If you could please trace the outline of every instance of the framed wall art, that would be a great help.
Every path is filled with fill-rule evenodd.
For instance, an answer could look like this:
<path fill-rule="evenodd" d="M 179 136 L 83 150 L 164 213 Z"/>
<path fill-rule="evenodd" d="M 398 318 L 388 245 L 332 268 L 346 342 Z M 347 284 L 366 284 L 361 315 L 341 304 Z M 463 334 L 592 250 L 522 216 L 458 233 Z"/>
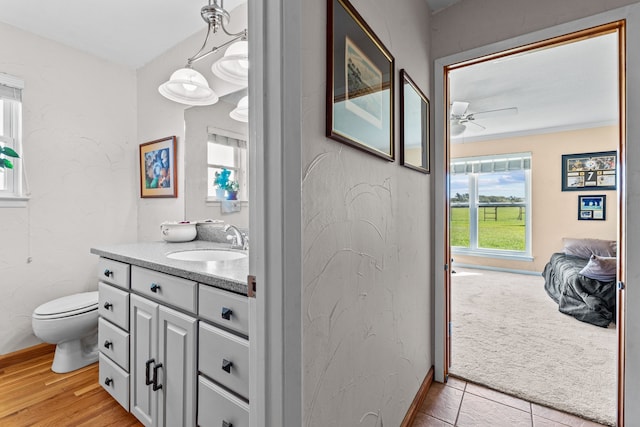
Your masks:
<path fill-rule="evenodd" d="M 423 173 L 429 173 L 429 133 L 430 129 L 429 122 L 429 100 L 410 77 L 403 68 L 400 72 L 400 164 Z"/>
<path fill-rule="evenodd" d="M 617 177 L 617 155 L 616 151 L 602 152 L 562 155 L 562 191 L 590 191 L 615 190 Z"/>
<path fill-rule="evenodd" d="M 578 195 L 578 220 L 606 220 L 606 195 Z"/>
<path fill-rule="evenodd" d="M 351 4 L 346 0 L 327 0 L 328 9 L 327 48 L 327 89 L 326 136 L 391 161 L 394 161 L 394 116 L 393 112 L 394 98 L 394 58 Z"/>
<path fill-rule="evenodd" d="M 141 144 L 139 148 L 140 178 L 141 198 L 160 198 L 177 197 L 177 178 L 176 155 L 176 136 L 169 137 Z"/>

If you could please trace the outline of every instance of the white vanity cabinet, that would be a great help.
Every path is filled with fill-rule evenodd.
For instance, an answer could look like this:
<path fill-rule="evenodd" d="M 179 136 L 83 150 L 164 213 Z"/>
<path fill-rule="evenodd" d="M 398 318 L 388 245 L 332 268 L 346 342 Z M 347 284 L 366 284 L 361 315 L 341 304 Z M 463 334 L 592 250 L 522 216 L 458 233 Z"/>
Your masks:
<path fill-rule="evenodd" d="M 248 427 L 249 409 L 248 395 L 249 377 L 248 297 L 155 270 L 108 259 L 103 256 L 99 260 L 99 295 L 100 383 L 121 405 L 136 416 L 146 427 L 200 427 L 211 426 Z"/>
<path fill-rule="evenodd" d="M 137 295 L 131 295 L 131 385 L 130 400 L 131 412 L 146 426 L 195 426 L 196 402 L 196 344 L 197 322 L 196 318 L 169 308 Z"/>

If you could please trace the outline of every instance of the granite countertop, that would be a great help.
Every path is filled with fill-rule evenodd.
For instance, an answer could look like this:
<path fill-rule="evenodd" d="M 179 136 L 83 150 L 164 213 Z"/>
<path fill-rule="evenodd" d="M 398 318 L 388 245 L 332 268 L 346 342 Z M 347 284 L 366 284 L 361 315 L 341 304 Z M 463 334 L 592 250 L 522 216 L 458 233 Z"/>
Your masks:
<path fill-rule="evenodd" d="M 213 262 L 197 261 L 184 261 L 167 258 L 168 253 L 187 250 L 208 249 L 219 249 L 230 250 L 229 244 L 198 240 L 180 243 L 173 243 L 161 241 L 110 245 L 91 248 L 90 252 L 105 258 L 147 268 L 237 293 L 247 295 L 248 256 L 242 259 Z M 237 252 L 245 252 L 247 251 L 233 250 Z"/>

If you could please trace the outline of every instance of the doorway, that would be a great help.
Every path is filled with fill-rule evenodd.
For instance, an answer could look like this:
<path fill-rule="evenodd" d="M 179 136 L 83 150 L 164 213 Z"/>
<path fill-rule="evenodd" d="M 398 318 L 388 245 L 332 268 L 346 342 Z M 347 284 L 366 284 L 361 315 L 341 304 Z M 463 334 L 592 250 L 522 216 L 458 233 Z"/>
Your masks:
<path fill-rule="evenodd" d="M 568 237 L 566 224 L 551 232 L 547 244 L 535 243 L 542 233 L 532 232 L 532 221 L 538 232 L 546 220 L 535 215 L 542 203 L 538 198 L 531 198 L 530 181 L 531 169 L 545 169 L 540 150 L 516 148 L 515 138 L 525 139 L 531 137 L 514 133 L 514 129 L 504 131 L 501 137 L 487 136 L 489 127 L 500 127 L 506 122 L 517 122 L 506 118 L 523 114 L 527 109 L 509 103 L 495 104 L 501 97 L 491 93 L 490 85 L 485 84 L 480 87 L 489 103 L 472 107 L 468 99 L 444 98 L 444 104 L 450 106 L 446 114 L 450 119 L 449 132 L 444 152 L 448 171 L 446 186 L 448 193 L 445 198 L 453 203 L 445 208 L 446 227 L 444 241 L 452 243 L 444 247 L 445 271 L 443 279 L 444 286 L 445 350 L 443 356 L 443 378 L 447 375 L 456 355 L 452 353 L 450 333 L 456 327 L 451 322 L 452 311 L 451 294 L 457 265 L 493 270 L 506 270 L 512 273 L 540 273 L 544 265 L 553 251 L 552 246 L 562 245 L 552 240 L 562 237 Z M 524 46 L 496 52 L 480 58 L 450 64 L 443 69 L 448 83 L 453 86 L 455 80 L 452 76 L 460 70 L 482 67 L 518 60 L 535 52 L 547 53 L 557 48 L 563 49 L 574 43 L 589 43 L 612 34 L 616 37 L 614 50 L 617 55 L 614 66 L 621 75 L 615 77 L 617 99 L 614 103 L 617 111 L 618 105 L 624 105 L 624 78 L 622 65 L 624 58 L 624 22 L 616 22 Z M 547 168 L 552 177 L 538 185 L 538 191 L 544 193 L 549 206 L 575 206 L 578 217 L 573 217 L 573 222 L 583 225 L 588 222 L 579 221 L 578 194 L 594 195 L 590 188 L 581 188 L 584 192 L 561 192 L 555 181 L 562 178 L 554 172 L 563 153 L 577 153 L 590 151 L 560 146 L 556 143 L 557 153 L 550 150 L 555 165 Z M 519 192 L 488 200 L 482 181 L 490 182 L 490 174 L 495 171 L 505 171 L 505 165 L 512 175 L 520 177 L 524 184 Z M 519 241 L 513 247 L 491 240 L 491 227 L 497 223 L 501 213 L 508 216 L 506 204 L 513 213 L 519 211 L 515 227 L 520 229 Z M 619 155 L 619 165 L 623 165 L 624 141 L 624 111 L 621 107 L 619 116 L 611 126 L 614 132 L 614 146 L 606 149 Z M 621 214 L 609 217 L 609 237 L 619 241 L 624 233 L 621 219 Z M 460 241 L 460 230 L 452 225 L 460 208 L 468 210 L 466 227 L 462 227 L 468 238 Z M 619 383 L 612 389 L 621 404 L 623 352 L 617 361 Z M 618 334 L 613 344 L 612 355 L 617 351 L 624 328 L 620 312 L 618 318 Z M 609 206 L 613 206 L 614 215 L 623 197 L 614 191 L 609 197 Z M 459 175 L 468 180 L 469 192 L 457 191 Z M 556 203 L 550 199 L 550 191 L 559 193 L 564 201 Z M 511 139 L 500 149 L 496 139 L 506 139 Z M 497 91 L 510 89 L 503 79 Z M 558 126 L 555 132 L 579 132 Z M 482 143 L 495 145 L 491 150 L 481 150 Z M 537 93 L 527 92 L 523 87 L 523 96 L 535 97 Z M 452 86 L 446 86 L 445 94 L 456 93 Z M 498 374 L 504 374 L 501 367 L 493 366 Z M 617 405 L 617 413 L 622 414 L 621 405 Z M 492 114 L 501 121 L 489 120 Z M 547 208 L 556 218 L 559 213 Z M 503 236 L 510 233 L 504 230 L 499 232 Z M 475 85 L 487 83 L 481 79 Z M 593 125 L 588 134 L 595 132 Z M 456 139 L 461 148 L 456 148 Z M 623 424 L 618 417 L 618 426 Z M 621 266 L 618 270 L 620 279 Z"/>

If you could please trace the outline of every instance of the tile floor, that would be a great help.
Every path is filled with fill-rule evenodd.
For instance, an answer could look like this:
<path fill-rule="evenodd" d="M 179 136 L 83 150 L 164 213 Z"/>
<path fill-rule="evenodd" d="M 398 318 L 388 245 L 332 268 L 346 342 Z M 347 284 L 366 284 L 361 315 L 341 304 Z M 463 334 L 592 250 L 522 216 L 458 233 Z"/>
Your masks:
<path fill-rule="evenodd" d="M 433 383 L 421 408 L 413 423 L 413 427 L 521 427 L 602 427 L 601 425 L 581 418 L 532 403 L 459 379 L 450 376 L 447 384 Z"/>

